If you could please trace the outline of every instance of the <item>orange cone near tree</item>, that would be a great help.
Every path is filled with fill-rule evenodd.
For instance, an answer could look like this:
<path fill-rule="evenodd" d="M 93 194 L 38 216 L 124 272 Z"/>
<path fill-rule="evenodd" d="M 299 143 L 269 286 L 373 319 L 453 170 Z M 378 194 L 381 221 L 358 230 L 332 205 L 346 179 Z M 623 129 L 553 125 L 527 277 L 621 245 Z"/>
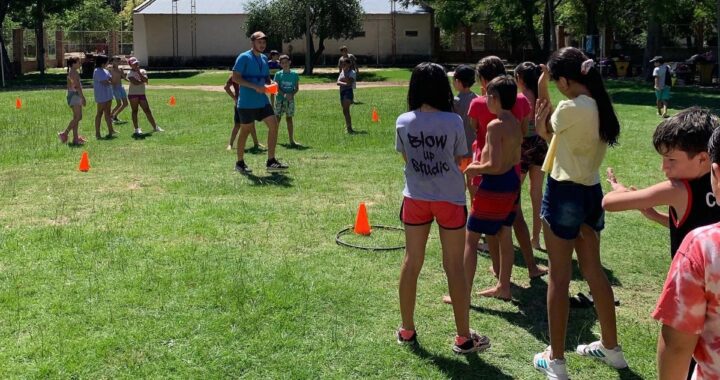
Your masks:
<path fill-rule="evenodd" d="M 173 96 L 171 96 L 169 101 L 169 105 L 171 106 L 175 106 L 176 104 L 176 98 Z"/>
<path fill-rule="evenodd" d="M 379 122 L 380 120 L 379 115 L 376 108 L 374 107 L 373 106 L 372 115 L 372 122 Z"/>
<path fill-rule="evenodd" d="M 88 152 L 84 151 L 82 154 L 79 166 L 79 170 L 83 172 L 85 172 L 89 171 L 90 167 L 89 163 Z"/>
<path fill-rule="evenodd" d="M 360 203 L 354 227 L 354 233 L 362 235 L 366 235 L 366 236 L 371 234 L 371 229 L 368 217 L 365 203 Z"/>
<path fill-rule="evenodd" d="M 22 107 L 22 100 L 20 98 L 16 98 L 16 109 L 21 109 Z"/>

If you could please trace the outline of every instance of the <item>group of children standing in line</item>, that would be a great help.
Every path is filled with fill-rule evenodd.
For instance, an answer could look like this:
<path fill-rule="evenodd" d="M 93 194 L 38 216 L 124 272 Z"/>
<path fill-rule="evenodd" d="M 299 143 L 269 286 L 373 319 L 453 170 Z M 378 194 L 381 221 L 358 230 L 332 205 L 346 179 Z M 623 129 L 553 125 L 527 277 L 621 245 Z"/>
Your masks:
<path fill-rule="evenodd" d="M 142 109 L 155 132 L 163 132 L 164 130 L 157 126 L 145 94 L 145 86 L 148 82 L 147 72 L 140 68 L 140 63 L 134 56 L 128 59 L 130 70 L 127 74 L 119 66 L 121 57 L 113 57 L 108 66 L 108 57 L 101 55 L 95 57 L 95 69 L 93 73 L 93 81 L 94 99 L 97 105 L 95 119 L 95 137 L 102 140 L 101 123 L 104 118 L 108 130 L 107 139 L 113 138 L 117 133 L 112 126 L 124 123 L 117 117 L 130 104 L 134 129 L 133 137 L 140 137 L 144 135 L 138 125 L 138 109 Z M 79 124 L 82 119 L 82 109 L 86 104 L 86 99 L 83 92 L 81 80 L 78 70 L 81 64 L 80 58 L 72 57 L 67 60 L 68 73 L 67 78 L 67 104 L 72 109 L 73 117 L 68 126 L 64 131 L 58 133 L 58 137 L 62 143 L 67 143 L 71 131 L 73 136 L 71 143 L 75 145 L 83 145 L 87 140 L 79 134 Z M 122 81 L 123 79 L 129 82 L 128 92 L 125 91 Z M 116 107 L 111 109 L 113 98 L 117 101 Z"/>
<path fill-rule="evenodd" d="M 601 329 L 601 340 L 576 346 L 577 354 L 602 361 L 619 370 L 628 366 L 618 339 L 613 291 L 600 261 L 600 233 L 604 227 L 604 211 L 639 210 L 647 217 L 669 227 L 674 260 L 653 317 L 663 323 L 658 345 L 658 366 L 661 379 L 679 379 L 694 374 L 696 379 L 720 378 L 720 229 L 720 211 L 714 198 L 720 194 L 720 120 L 706 109 L 690 108 L 662 121 L 652 138 L 656 149 L 663 157 L 663 170 L 669 180 L 645 189 L 628 188 L 618 182 L 611 168 L 607 175 L 613 190 L 604 196 L 600 182 L 600 168 L 608 146 L 617 145 L 621 127 L 598 69 L 579 49 L 565 48 L 554 53 L 546 66 L 526 62 L 516 68 L 514 77 L 506 75 L 502 61 L 496 57 L 482 58 L 475 70 L 463 65 L 454 72 L 454 85 L 459 94 L 454 98 L 443 67 L 433 63 L 422 63 L 413 70 L 408 91 L 408 111 L 398 117 L 396 124 L 396 148 L 405 158 L 405 182 L 400 217 L 405 226 L 406 251 L 401 270 L 399 288 L 401 324 L 395 335 L 399 344 L 417 344 L 414 317 L 417 281 L 424 259 L 431 222 L 438 221 L 444 266 L 451 295 L 443 300 L 452 304 L 457 332 L 452 348 L 455 353 L 481 352 L 490 346 L 490 339 L 469 329 L 469 308 L 480 236 L 486 235 L 493 264 L 492 272 L 498 279 L 497 286 L 478 292 L 482 296 L 511 300 L 510 277 L 514 259 L 511 231 L 514 227 L 531 277 L 542 276 L 547 270 L 535 264 L 531 248 L 538 247 L 541 225 L 550 264 L 547 301 L 550 346 L 533 357 L 533 367 L 551 379 L 568 379 L 565 358 L 565 346 L 569 309 L 568 291 L 572 273 L 572 254 L 576 251 L 580 269 L 591 290 Z M 519 211 L 520 187 L 529 172 L 533 215 L 532 236 Z M 567 98 L 553 108 L 549 92 L 550 79 L 556 82 L 557 89 Z M 485 95 L 477 96 L 469 90 L 477 75 Z M 670 206 L 668 215 L 652 209 L 657 206 Z M 471 210 L 467 214 L 465 190 L 471 195 Z M 544 173 L 549 174 L 542 194 Z M 697 369 L 690 363 L 694 352 Z"/>

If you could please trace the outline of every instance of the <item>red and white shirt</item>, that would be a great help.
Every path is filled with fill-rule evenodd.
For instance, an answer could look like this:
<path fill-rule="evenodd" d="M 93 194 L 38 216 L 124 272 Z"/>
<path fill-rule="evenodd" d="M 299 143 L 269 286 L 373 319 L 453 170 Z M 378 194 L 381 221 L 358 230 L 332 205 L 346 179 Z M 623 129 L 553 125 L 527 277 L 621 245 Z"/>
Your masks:
<path fill-rule="evenodd" d="M 693 355 L 698 364 L 692 379 L 703 379 L 720 380 L 720 222 L 695 229 L 686 236 L 677 252 L 670 269 L 661 295 L 652 316 L 662 323 L 682 332 L 700 335 Z"/>

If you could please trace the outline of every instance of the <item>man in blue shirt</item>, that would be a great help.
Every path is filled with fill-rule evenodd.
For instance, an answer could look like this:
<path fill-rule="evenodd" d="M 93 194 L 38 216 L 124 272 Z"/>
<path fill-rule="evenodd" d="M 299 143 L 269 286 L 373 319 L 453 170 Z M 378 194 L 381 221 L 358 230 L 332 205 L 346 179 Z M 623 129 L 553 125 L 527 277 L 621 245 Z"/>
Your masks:
<path fill-rule="evenodd" d="M 240 86 L 240 92 L 237 106 L 241 127 L 239 139 L 237 146 L 237 157 L 236 170 L 247 175 L 252 172 L 244 162 L 244 151 L 247 138 L 256 121 L 263 121 L 269 129 L 268 138 L 268 159 L 266 165 L 267 171 L 274 172 L 286 170 L 288 166 L 281 163 L 275 158 L 275 151 L 278 135 L 278 121 L 266 94 L 265 85 L 271 83 L 267 57 L 262 54 L 267 45 L 267 36 L 259 30 L 251 35 L 252 48 L 237 57 L 233 70 L 232 80 Z"/>

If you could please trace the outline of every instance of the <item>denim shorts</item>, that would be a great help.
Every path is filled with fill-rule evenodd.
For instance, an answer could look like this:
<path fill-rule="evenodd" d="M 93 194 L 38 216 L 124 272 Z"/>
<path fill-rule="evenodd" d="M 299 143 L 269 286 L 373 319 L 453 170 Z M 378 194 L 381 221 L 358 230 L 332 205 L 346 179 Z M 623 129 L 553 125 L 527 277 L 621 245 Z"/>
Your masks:
<path fill-rule="evenodd" d="M 340 93 L 340 99 L 341 103 L 345 100 L 354 101 L 354 92 L 352 87 L 344 87 L 346 88 L 341 88 Z"/>
<path fill-rule="evenodd" d="M 602 200 L 603 196 L 602 189 L 600 184 L 589 186 L 579 184 L 569 181 L 557 181 L 548 175 L 540 213 L 541 218 L 547 223 L 554 234 L 562 239 L 573 240 L 578 237 L 582 225 L 586 224 L 596 231 L 601 231 L 604 227 L 604 211 L 602 207 Z"/>

